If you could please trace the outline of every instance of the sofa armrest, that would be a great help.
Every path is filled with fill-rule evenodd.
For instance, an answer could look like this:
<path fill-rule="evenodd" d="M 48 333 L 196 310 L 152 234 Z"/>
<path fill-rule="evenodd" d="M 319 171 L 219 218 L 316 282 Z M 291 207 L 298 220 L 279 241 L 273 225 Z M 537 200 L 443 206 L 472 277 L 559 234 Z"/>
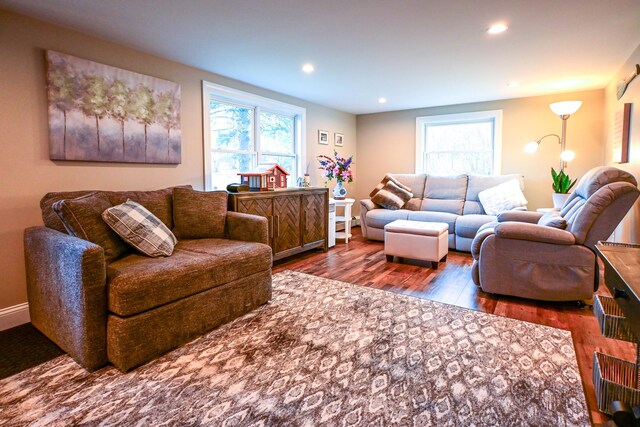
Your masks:
<path fill-rule="evenodd" d="M 27 287 L 31 323 L 66 352 L 77 362 L 88 370 L 94 370 L 107 364 L 106 338 L 107 320 L 107 299 L 105 259 L 102 247 L 81 239 L 44 227 L 32 227 L 25 230 L 24 241 Z"/>
<path fill-rule="evenodd" d="M 226 221 L 227 232 L 229 239 L 236 240 L 269 244 L 268 223 L 267 218 L 260 216 L 235 212 L 227 212 Z"/>
<path fill-rule="evenodd" d="M 361 201 L 360 199 L 361 208 L 361 212 L 365 212 L 378 208 L 378 206 L 369 199 L 362 199 Z"/>
<path fill-rule="evenodd" d="M 513 210 L 500 213 L 497 217 L 498 222 L 516 222 L 536 224 L 543 214 L 539 212 L 527 211 L 523 211 Z"/>
<path fill-rule="evenodd" d="M 570 232 L 556 228 L 533 224 L 513 222 L 506 222 L 496 225 L 495 229 L 495 233 L 499 238 L 523 240 L 545 243 L 564 245 L 575 245 L 575 236 Z"/>
<path fill-rule="evenodd" d="M 360 202 L 360 220 L 361 218 L 360 224 L 363 238 L 368 238 L 368 230 L 366 218 L 368 211 L 375 209 L 380 207 L 374 203 L 369 199 L 361 199 Z"/>

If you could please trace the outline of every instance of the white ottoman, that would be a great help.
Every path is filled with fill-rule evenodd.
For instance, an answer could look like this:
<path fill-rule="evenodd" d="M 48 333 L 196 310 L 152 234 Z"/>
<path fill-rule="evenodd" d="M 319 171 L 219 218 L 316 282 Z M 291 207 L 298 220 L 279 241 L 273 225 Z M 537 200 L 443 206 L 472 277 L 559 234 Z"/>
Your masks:
<path fill-rule="evenodd" d="M 387 261 L 393 261 L 393 256 L 408 258 L 426 261 L 431 261 L 433 269 L 437 269 L 439 260 L 445 261 L 448 253 L 448 224 L 435 222 L 425 222 L 406 220 L 396 220 L 384 226 L 384 251 L 387 257 Z"/>

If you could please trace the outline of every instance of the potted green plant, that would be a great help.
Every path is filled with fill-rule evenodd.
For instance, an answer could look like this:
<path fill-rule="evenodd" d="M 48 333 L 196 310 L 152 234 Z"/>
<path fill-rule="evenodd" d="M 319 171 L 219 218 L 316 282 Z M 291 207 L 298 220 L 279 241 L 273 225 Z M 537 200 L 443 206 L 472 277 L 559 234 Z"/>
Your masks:
<path fill-rule="evenodd" d="M 553 198 L 554 208 L 559 209 L 563 206 L 569 196 L 569 192 L 576 183 L 577 179 L 571 180 L 569 176 L 565 174 L 563 168 L 558 172 L 555 171 L 553 167 L 551 167 L 551 173 L 553 181 L 552 186 L 553 192 Z"/>

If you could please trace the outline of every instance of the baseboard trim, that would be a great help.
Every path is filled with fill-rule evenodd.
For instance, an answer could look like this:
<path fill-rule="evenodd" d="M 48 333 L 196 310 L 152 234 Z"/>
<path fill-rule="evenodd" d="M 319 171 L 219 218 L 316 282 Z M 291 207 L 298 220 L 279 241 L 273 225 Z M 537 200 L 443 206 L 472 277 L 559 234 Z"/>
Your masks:
<path fill-rule="evenodd" d="M 360 225 L 360 216 L 353 216 L 351 220 L 351 227 L 359 227 Z M 345 224 L 342 220 L 336 224 L 336 231 L 343 231 L 345 228 Z"/>
<path fill-rule="evenodd" d="M 30 322 L 30 317 L 29 313 L 28 302 L 20 304 L 2 309 L 0 309 L 0 331 L 4 330 Z"/>

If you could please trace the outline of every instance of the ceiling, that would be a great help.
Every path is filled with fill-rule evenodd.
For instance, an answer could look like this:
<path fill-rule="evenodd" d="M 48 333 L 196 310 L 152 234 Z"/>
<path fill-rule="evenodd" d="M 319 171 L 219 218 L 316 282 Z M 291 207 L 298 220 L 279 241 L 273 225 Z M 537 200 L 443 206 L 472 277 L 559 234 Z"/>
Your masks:
<path fill-rule="evenodd" d="M 640 42 L 640 0 L 628 0 L 320 0 L 0 0 L 0 6 L 254 85 L 355 114 L 484 101 L 590 89 L 603 88 Z M 486 28 L 499 21 L 509 24 L 509 30 L 499 35 L 487 35 Z M 315 65 L 315 72 L 307 75 L 300 70 L 306 61 Z M 378 97 L 387 97 L 387 104 L 378 104 Z M 513 80 L 521 85 L 513 88 L 506 85 Z"/>

